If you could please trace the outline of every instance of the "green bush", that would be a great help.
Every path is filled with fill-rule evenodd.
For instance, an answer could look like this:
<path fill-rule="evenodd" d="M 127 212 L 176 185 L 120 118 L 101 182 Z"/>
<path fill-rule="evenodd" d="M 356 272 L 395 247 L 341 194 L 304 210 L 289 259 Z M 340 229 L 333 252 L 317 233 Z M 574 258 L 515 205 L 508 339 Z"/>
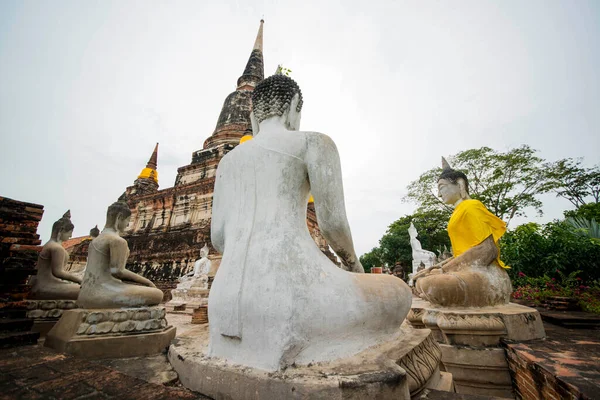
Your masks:
<path fill-rule="evenodd" d="M 532 277 L 541 277 L 545 276 L 558 278 L 559 273 L 568 276 L 576 271 L 581 271 L 580 276 L 585 282 L 600 280 L 600 243 L 592 238 L 583 231 L 567 223 L 556 221 L 542 226 L 532 223 L 522 225 L 504 235 L 500 242 L 502 260 L 512 268 L 507 271 L 515 283 L 519 273 Z"/>

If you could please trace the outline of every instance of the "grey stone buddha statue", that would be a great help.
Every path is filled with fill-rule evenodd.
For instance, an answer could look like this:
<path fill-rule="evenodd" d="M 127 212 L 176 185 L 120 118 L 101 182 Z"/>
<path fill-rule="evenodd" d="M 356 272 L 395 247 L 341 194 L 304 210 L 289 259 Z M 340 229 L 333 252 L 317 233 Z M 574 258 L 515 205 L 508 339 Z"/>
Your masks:
<path fill-rule="evenodd" d="M 317 132 L 299 131 L 300 117 L 303 102 L 300 88 L 291 78 L 276 74 L 258 84 L 252 95 L 253 110 L 251 114 L 254 139 L 241 144 L 223 158 L 218 167 L 214 192 L 211 232 L 213 245 L 223 256 L 209 296 L 210 341 L 208 355 L 234 363 L 266 370 L 277 370 L 291 365 L 332 360 L 353 355 L 369 347 L 388 340 L 397 333 L 411 306 L 411 291 L 403 281 L 390 275 L 366 274 L 355 252 L 345 209 L 341 167 L 337 149 L 331 137 Z M 315 244 L 309 233 L 306 222 L 307 203 L 311 192 L 313 196 L 318 223 L 324 237 L 343 262 L 344 269 L 339 268 L 326 257 Z"/>
<path fill-rule="evenodd" d="M 31 279 L 32 287 L 30 298 L 38 300 L 73 300 L 77 299 L 80 289 L 81 278 L 78 277 L 64 270 L 69 260 L 69 253 L 62 247 L 62 242 L 71 238 L 74 227 L 70 219 L 72 217 L 69 210 L 60 219 L 53 224 L 51 236 L 50 240 L 44 245 L 38 257 L 37 267 L 37 275 Z"/>
<path fill-rule="evenodd" d="M 128 243 L 120 235 L 128 225 L 131 213 L 126 202 L 118 201 L 108 207 L 106 225 L 100 234 L 89 244 L 87 266 L 78 300 L 79 307 L 91 309 L 151 306 L 159 304 L 163 297 L 163 293 L 149 280 L 124 268 L 129 255 Z M 137 285 L 126 283 L 128 281 L 138 284 Z"/>

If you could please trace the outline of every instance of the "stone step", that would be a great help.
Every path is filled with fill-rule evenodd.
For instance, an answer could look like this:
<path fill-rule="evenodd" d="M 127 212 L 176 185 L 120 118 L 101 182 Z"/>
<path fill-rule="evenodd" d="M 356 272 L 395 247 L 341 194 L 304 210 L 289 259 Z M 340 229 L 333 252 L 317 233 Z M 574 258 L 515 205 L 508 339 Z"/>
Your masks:
<path fill-rule="evenodd" d="M 598 315 L 580 311 L 558 311 L 544 310 L 539 312 L 543 321 L 556 325 L 576 329 L 592 329 L 600 327 L 600 315 Z"/>
<path fill-rule="evenodd" d="M 10 332 L 0 333 L 0 348 L 7 348 L 20 346 L 31 345 L 35 345 L 40 335 L 38 332 L 25 331 L 27 332 Z"/>
<path fill-rule="evenodd" d="M 24 332 L 30 330 L 33 324 L 33 320 L 28 318 L 4 318 L 0 320 L 0 333 L 9 332 Z"/>

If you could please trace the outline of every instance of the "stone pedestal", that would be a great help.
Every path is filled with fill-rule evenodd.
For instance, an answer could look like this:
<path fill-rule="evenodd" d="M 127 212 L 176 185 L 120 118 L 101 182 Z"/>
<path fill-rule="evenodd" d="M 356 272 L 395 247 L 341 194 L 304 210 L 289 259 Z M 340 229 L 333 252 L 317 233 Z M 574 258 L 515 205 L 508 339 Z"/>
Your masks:
<path fill-rule="evenodd" d="M 27 300 L 24 302 L 27 309 L 26 317 L 34 320 L 32 331 L 39 332 L 41 336 L 45 336 L 60 319 L 64 311 L 78 308 L 75 300 Z"/>
<path fill-rule="evenodd" d="M 415 328 L 429 328 L 440 345 L 442 353 L 442 368 L 452 374 L 457 392 L 462 393 L 514 398 L 511 379 L 504 349 L 500 347 L 500 340 L 524 341 L 543 338 L 545 334 L 541 318 L 537 310 L 516 304 L 479 308 L 437 308 L 420 299 L 414 299 L 412 307 L 407 319 Z"/>
<path fill-rule="evenodd" d="M 206 276 L 202 278 L 191 278 L 188 280 L 178 284 L 176 289 L 171 290 L 172 299 L 167 303 L 165 305 L 167 311 L 171 313 L 182 313 L 192 315 L 195 309 L 201 306 L 205 306 L 208 304 L 209 286 L 209 282 L 210 282 Z"/>
<path fill-rule="evenodd" d="M 208 307 L 206 306 L 202 306 L 193 310 L 192 319 L 191 323 L 194 324 L 205 324 L 209 322 L 208 319 Z"/>
<path fill-rule="evenodd" d="M 397 336 L 388 342 L 372 347 L 352 357 L 325 363 L 318 363 L 294 367 L 282 371 L 272 372 L 226 363 L 222 360 L 205 356 L 208 343 L 208 324 L 195 326 L 178 337 L 177 343 L 172 344 L 169 349 L 169 359 L 184 386 L 215 399 L 283 399 L 287 398 L 334 399 L 409 399 L 427 388 L 450 391 L 454 391 L 451 374 L 438 370 L 442 352 L 428 329 L 418 330 L 405 324 Z"/>
<path fill-rule="evenodd" d="M 143 307 L 139 308 L 105 309 L 80 309 L 64 311 L 62 317 L 48 333 L 46 338 L 45 345 L 58 351 L 84 358 L 114 358 L 135 357 L 160 353 L 166 349 L 175 335 L 175 328 L 167 325 L 165 307 Z"/>

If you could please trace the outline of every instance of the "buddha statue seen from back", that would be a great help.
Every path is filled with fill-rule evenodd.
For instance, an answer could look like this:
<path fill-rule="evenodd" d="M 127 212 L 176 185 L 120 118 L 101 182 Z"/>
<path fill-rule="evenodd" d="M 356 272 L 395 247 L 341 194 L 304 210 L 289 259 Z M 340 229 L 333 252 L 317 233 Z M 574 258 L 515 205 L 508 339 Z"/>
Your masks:
<path fill-rule="evenodd" d="M 510 279 L 499 257 L 498 241 L 506 230 L 505 223 L 493 214 L 479 201 L 469 198 L 467 177 L 463 172 L 453 170 L 444 158 L 442 159 L 443 171 L 438 180 L 438 191 L 444 203 L 454 205 L 454 209 L 448 225 L 448 233 L 450 238 L 454 256 L 413 276 L 417 291 L 421 297 L 435 305 L 451 307 L 481 307 L 508 304 L 512 290 Z"/>
<path fill-rule="evenodd" d="M 37 268 L 37 275 L 32 278 L 31 282 L 32 286 L 31 295 L 31 299 L 42 300 L 76 300 L 80 291 L 81 278 L 78 277 L 64 270 L 69 260 L 69 253 L 62 247 L 62 242 L 71 238 L 74 227 L 70 219 L 72 217 L 69 210 L 60 219 L 53 224 L 51 238 L 44 246 L 38 257 Z"/>
<path fill-rule="evenodd" d="M 254 139 L 241 144 L 223 158 L 218 167 L 214 193 L 211 233 L 213 247 L 224 254 L 209 296 L 210 341 L 208 355 L 246 366 L 274 371 L 291 365 L 333 360 L 355 354 L 366 348 L 391 339 L 396 335 L 411 306 L 411 291 L 403 281 L 389 275 L 366 274 L 355 252 L 345 209 L 340 161 L 337 149 L 330 137 L 320 133 L 299 131 L 302 95 L 297 84 L 288 76 L 274 75 L 257 84 L 252 96 L 253 109 L 251 116 Z M 343 262 L 344 269 L 336 267 L 317 247 L 307 228 L 306 216 L 309 193 L 313 195 L 318 223 L 324 237 Z"/>
<path fill-rule="evenodd" d="M 159 304 L 163 297 L 163 293 L 149 280 L 124 268 L 129 255 L 128 243 L 120 235 L 128 225 L 131 212 L 126 202 L 118 201 L 108 207 L 106 225 L 100 234 L 89 245 L 87 265 L 78 301 L 79 307 L 90 309 L 151 306 Z M 134 282 L 138 285 L 126 283 L 126 281 Z"/>

